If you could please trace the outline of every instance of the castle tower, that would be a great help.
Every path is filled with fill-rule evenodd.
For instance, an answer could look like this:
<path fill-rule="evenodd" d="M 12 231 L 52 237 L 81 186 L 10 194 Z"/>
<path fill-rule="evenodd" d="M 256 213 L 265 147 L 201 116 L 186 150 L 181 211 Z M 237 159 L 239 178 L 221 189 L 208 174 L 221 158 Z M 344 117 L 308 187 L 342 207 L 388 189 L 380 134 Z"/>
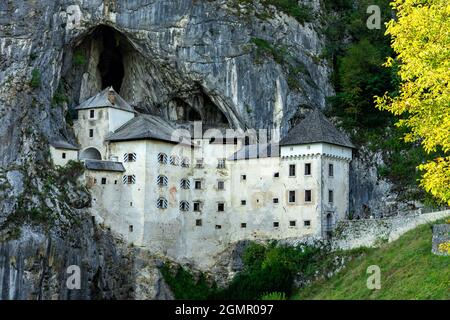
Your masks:
<path fill-rule="evenodd" d="M 108 154 L 107 146 L 105 139 L 108 135 L 116 130 L 135 116 L 136 112 L 111 86 L 100 92 L 96 95 L 88 99 L 75 108 L 78 113 L 78 118 L 73 125 L 81 147 L 80 155 L 79 156 L 81 160 L 89 159 L 98 160 L 110 160 Z"/>
<path fill-rule="evenodd" d="M 297 210 L 296 204 L 299 210 L 315 210 L 320 213 L 316 216 L 316 235 L 328 237 L 333 229 L 337 221 L 346 217 L 349 207 L 349 164 L 352 159 L 352 151 L 355 147 L 348 138 L 335 127 L 319 110 L 315 109 L 307 114 L 304 120 L 290 130 L 287 136 L 280 141 L 280 165 L 282 171 L 288 172 L 289 178 L 286 183 L 288 204 L 292 199 L 293 210 Z M 301 185 L 301 190 L 296 187 Z"/>

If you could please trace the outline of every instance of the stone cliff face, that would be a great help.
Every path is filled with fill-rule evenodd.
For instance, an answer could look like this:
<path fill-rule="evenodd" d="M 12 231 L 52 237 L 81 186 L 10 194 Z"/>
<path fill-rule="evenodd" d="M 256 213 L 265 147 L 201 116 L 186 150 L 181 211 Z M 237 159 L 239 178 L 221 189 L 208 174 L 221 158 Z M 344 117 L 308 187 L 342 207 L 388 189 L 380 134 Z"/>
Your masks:
<path fill-rule="evenodd" d="M 324 107 L 326 97 L 334 94 L 329 79 L 331 71 L 326 61 L 320 59 L 324 42 L 316 19 L 311 23 L 300 23 L 292 17 L 256 1 L 251 4 L 237 0 L 196 1 L 192 0 L 89 0 L 29 1 L 0 1 L 0 207 L 0 242 L 0 298 L 169 298 L 170 294 L 159 277 L 157 260 L 127 248 L 104 230 L 94 228 L 87 210 L 84 192 L 72 194 L 66 205 L 51 203 L 57 192 L 35 197 L 34 192 L 42 194 L 38 178 L 43 170 L 41 165 L 48 156 L 48 140 L 60 136 L 75 142 L 70 127 L 70 109 L 105 86 L 113 85 L 120 94 L 140 111 L 158 114 L 169 119 L 199 119 L 211 123 L 227 123 L 236 128 L 279 128 L 284 135 L 305 107 Z M 82 223 L 69 229 L 69 236 L 58 233 L 58 224 L 49 231 L 35 226 L 20 226 L 21 235 L 11 236 L 10 220 L 24 204 L 26 200 L 28 214 L 36 213 L 33 207 L 46 208 L 53 212 L 55 207 L 64 206 L 58 219 L 65 220 L 66 215 L 77 218 Z M 79 264 L 85 266 L 81 292 L 70 292 L 64 287 L 67 264 Z M 319 0 L 304 1 L 318 18 L 321 12 Z"/>
<path fill-rule="evenodd" d="M 322 51 L 323 41 L 316 30 L 319 26 L 309 23 L 301 24 L 291 17 L 261 5 L 242 6 L 239 1 L 146 0 L 124 1 L 91 1 L 8 1 L 1 4 L 1 25 L 0 52 L 2 56 L 0 80 L 0 102 L 2 106 L 1 149 L 0 163 L 4 165 L 17 160 L 23 152 L 24 121 L 28 121 L 48 137 L 62 133 L 69 136 L 64 122 L 64 103 L 54 103 L 59 89 L 67 92 L 71 106 L 109 84 L 115 85 L 125 99 L 143 110 L 157 112 L 169 118 L 178 118 L 177 110 L 188 107 L 195 114 L 199 113 L 205 121 L 214 121 L 221 118 L 235 127 L 280 128 L 285 132 L 291 119 L 301 106 L 325 107 L 325 97 L 333 93 L 329 80 L 330 68 L 318 58 Z M 254 43 L 256 39 L 263 39 L 264 43 L 280 52 L 282 63 L 277 63 L 271 55 Z M 33 71 L 41 81 L 33 88 L 30 84 Z M 298 72 L 287 75 L 287 66 L 297 68 Z M 264 19 L 258 18 L 258 14 L 262 9 L 269 16 Z"/>

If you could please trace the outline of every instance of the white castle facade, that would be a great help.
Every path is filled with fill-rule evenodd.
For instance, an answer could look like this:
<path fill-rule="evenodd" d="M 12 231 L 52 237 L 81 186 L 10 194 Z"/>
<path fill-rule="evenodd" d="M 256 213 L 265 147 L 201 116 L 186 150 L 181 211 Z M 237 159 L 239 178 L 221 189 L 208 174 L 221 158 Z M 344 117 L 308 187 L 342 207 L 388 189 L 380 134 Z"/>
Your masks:
<path fill-rule="evenodd" d="M 318 111 L 312 111 L 279 142 L 248 144 L 246 138 L 231 130 L 217 129 L 203 130 L 201 123 L 176 123 L 150 115 L 139 114 L 112 89 L 108 88 L 77 106 L 78 117 L 73 126 L 80 147 L 61 141 L 51 143 L 51 154 L 55 165 L 64 165 L 67 161 L 79 159 L 85 163 L 85 182 L 92 192 L 92 211 L 97 220 L 121 235 L 126 241 L 179 260 L 187 259 L 205 267 L 213 262 L 213 257 L 232 243 L 241 240 L 297 238 L 307 236 L 326 237 L 337 221 L 344 218 L 348 212 L 349 196 L 349 164 L 352 158 L 353 145 Z"/>

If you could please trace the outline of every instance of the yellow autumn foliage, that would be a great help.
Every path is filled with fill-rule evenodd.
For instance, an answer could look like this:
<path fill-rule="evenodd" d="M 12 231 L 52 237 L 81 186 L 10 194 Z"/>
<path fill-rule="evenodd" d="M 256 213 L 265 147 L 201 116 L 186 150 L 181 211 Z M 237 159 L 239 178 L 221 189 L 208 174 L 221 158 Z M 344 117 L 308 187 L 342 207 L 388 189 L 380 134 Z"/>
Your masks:
<path fill-rule="evenodd" d="M 419 141 L 428 153 L 438 151 L 444 154 L 444 156 L 418 166 L 424 173 L 421 185 L 438 199 L 450 204 L 450 2 L 446 0 L 395 0 L 392 5 L 396 11 L 397 18 L 388 22 L 386 34 L 392 37 L 392 47 L 397 55 L 396 60 L 389 58 L 385 65 L 392 66 L 395 60 L 399 65 L 398 74 L 401 80 L 400 94 L 396 97 L 384 96 L 375 98 L 378 108 L 387 110 L 396 115 L 402 116 L 397 125 L 409 128 L 409 132 L 405 137 L 406 141 Z"/>

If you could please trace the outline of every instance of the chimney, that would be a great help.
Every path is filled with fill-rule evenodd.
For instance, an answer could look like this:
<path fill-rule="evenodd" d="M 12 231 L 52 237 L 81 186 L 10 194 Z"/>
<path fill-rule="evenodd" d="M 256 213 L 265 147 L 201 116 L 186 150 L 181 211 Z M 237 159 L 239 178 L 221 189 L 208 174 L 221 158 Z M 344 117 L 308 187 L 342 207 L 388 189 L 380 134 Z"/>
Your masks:
<path fill-rule="evenodd" d="M 108 99 L 113 106 L 115 103 L 115 93 L 112 86 L 111 86 L 108 93 Z"/>

